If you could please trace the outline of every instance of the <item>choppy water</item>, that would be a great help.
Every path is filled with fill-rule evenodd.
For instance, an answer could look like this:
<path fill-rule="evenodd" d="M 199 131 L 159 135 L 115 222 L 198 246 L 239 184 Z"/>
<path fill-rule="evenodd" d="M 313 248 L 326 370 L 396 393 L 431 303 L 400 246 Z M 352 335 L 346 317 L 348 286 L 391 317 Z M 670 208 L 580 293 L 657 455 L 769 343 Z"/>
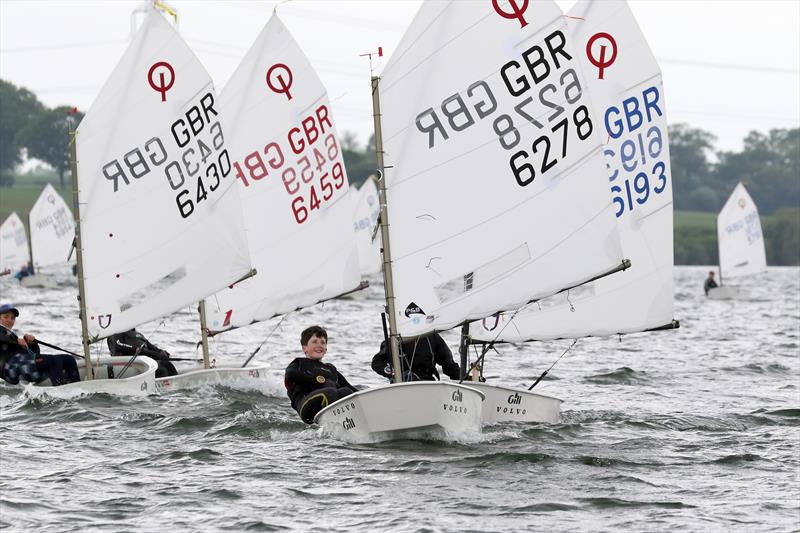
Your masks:
<path fill-rule="evenodd" d="M 535 390 L 565 399 L 561 425 L 499 425 L 466 442 L 396 442 L 354 446 L 335 441 L 299 421 L 282 389 L 282 368 L 299 353 L 299 331 L 316 322 L 329 328 L 329 359 L 354 383 L 369 385 L 382 383 L 368 365 L 382 334 L 378 317 L 382 287 L 374 285 L 359 299 L 338 301 L 287 316 L 255 359 L 275 370 L 263 391 L 244 391 L 218 387 L 133 400 L 100 395 L 70 401 L 31 399 L 17 389 L 0 386 L 0 527 L 16 531 L 378 531 L 577 531 L 620 530 L 798 531 L 800 522 L 800 269 L 774 268 L 750 286 L 753 300 L 741 302 L 705 301 L 701 288 L 707 268 L 676 268 L 676 316 L 683 326 L 677 331 L 580 341 Z M 1 281 L 2 298 L 22 308 L 18 327 L 48 342 L 78 350 L 80 346 L 74 286 L 44 292 L 19 288 L 6 278 Z M 571 342 L 566 341 L 503 347 L 487 365 L 487 375 L 510 385 L 529 385 Z M 155 343 L 170 350 L 174 356 L 193 357 L 197 333 L 193 310 L 187 309 L 173 318 L 139 328 Z M 211 343 L 218 362 L 241 361 L 274 329 L 275 321 L 223 335 Z M 455 350 L 456 334 L 445 335 Z"/>

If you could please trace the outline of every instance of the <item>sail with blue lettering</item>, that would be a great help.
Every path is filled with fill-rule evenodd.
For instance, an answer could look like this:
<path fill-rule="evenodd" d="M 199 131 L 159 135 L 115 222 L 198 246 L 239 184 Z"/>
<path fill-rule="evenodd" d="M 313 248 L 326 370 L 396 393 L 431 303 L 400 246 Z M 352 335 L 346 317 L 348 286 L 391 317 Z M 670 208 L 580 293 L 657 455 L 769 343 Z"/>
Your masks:
<path fill-rule="evenodd" d="M 613 204 L 609 194 L 603 150 L 604 136 L 581 64 L 581 47 L 567 27 L 562 11 L 550 0 L 531 2 L 425 2 L 380 76 L 380 95 L 392 267 L 399 333 L 407 337 L 445 329 L 522 305 L 619 270 L 624 262 Z"/>
<path fill-rule="evenodd" d="M 240 193 L 249 249 L 258 275 L 232 287 L 223 289 L 206 299 L 209 329 L 216 332 L 257 322 L 351 292 L 360 286 L 359 258 L 353 224 L 352 190 L 349 185 L 331 106 L 325 88 L 309 61 L 277 15 L 273 14 L 220 95 L 220 105 L 225 117 L 226 131 L 236 185 Z"/>
<path fill-rule="evenodd" d="M 51 185 L 47 184 L 29 213 L 29 223 L 31 235 L 31 248 L 33 264 L 36 269 L 52 265 L 66 264 L 72 248 L 74 237 L 74 217 L 68 206 L 61 196 Z"/>
<path fill-rule="evenodd" d="M 738 183 L 717 217 L 717 233 L 721 279 L 757 274 L 765 271 L 767 266 L 765 247 L 759 214 L 755 203 L 742 183 Z"/>
<path fill-rule="evenodd" d="M 30 257 L 28 242 L 24 226 L 16 212 L 12 212 L 0 226 L 0 273 L 8 271 L 9 273 L 13 274 L 29 263 Z"/>
<path fill-rule="evenodd" d="M 156 11 L 152 9 L 76 131 L 76 143 L 85 298 L 90 337 L 98 339 L 126 330 L 189 305 L 249 274 L 251 268 L 239 197 L 224 125 L 211 77 L 174 28 Z"/>
<path fill-rule="evenodd" d="M 625 0 L 582 0 L 577 3 L 566 17 L 570 34 L 574 40 L 580 66 L 587 84 L 586 89 L 594 105 L 594 119 L 600 131 L 607 170 L 596 176 L 597 181 L 605 184 L 604 194 L 611 197 L 625 257 L 630 259 L 632 266 L 624 272 L 604 278 L 530 305 L 516 312 L 486 319 L 471 331 L 474 339 L 505 341 L 540 340 L 630 333 L 673 326 L 673 225 L 672 180 L 667 129 L 666 102 L 660 68 Z"/>

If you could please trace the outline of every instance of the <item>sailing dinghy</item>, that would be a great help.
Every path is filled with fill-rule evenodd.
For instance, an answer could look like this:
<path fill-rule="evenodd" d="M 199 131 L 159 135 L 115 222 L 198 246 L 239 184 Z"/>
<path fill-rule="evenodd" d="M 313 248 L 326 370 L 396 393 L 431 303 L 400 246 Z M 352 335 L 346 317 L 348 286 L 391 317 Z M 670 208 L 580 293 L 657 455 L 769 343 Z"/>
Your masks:
<path fill-rule="evenodd" d="M 30 259 L 30 255 L 28 241 L 24 225 L 16 212 L 12 212 L 0 226 L 0 274 L 12 276 L 29 263 Z"/>
<path fill-rule="evenodd" d="M 726 279 L 735 278 L 744 278 L 762 273 L 767 267 L 765 247 L 759 214 L 756 206 L 743 184 L 738 183 L 717 217 L 716 225 L 719 255 L 719 286 L 708 291 L 708 298 L 717 300 L 724 299 L 740 299 L 748 297 L 746 291 L 738 286 L 723 284 L 723 272 Z"/>
<path fill-rule="evenodd" d="M 152 9 L 75 133 L 73 173 L 78 261 L 78 272 L 84 356 L 88 372 L 84 381 L 54 388 L 125 395 L 137 387 L 128 385 L 125 380 L 138 380 L 139 391 L 150 393 L 156 391 L 154 364 L 148 357 L 116 358 L 134 362 L 121 379 L 100 372 L 90 354 L 90 344 L 171 313 L 251 274 L 251 269 L 238 196 L 215 92 L 209 75 L 179 35 L 156 10 Z M 253 377 L 246 368 L 240 378 Z M 210 378 L 218 378 L 217 372 L 208 372 Z"/>
<path fill-rule="evenodd" d="M 51 184 L 47 184 L 29 213 L 29 222 L 32 258 L 34 274 L 21 279 L 20 284 L 25 287 L 52 288 L 58 286 L 54 273 L 46 270 L 67 265 L 74 241 L 74 218 L 66 203 Z M 41 272 L 44 267 L 46 272 Z"/>
<path fill-rule="evenodd" d="M 486 343 L 540 341 L 558 339 L 593 337 L 671 329 L 679 326 L 673 315 L 673 222 L 672 185 L 664 91 L 660 68 L 625 0 L 582 0 L 575 5 L 566 17 L 569 33 L 573 37 L 595 110 L 592 118 L 601 130 L 607 171 L 598 177 L 607 176 L 611 197 L 623 249 L 633 265 L 624 272 L 603 278 L 529 305 L 524 308 L 480 321 L 473 330 L 472 342 Z M 487 395 L 484 422 L 550 422 L 555 416 L 553 400 L 525 389 L 491 391 L 489 384 L 468 382 Z M 599 57 L 605 57 L 606 68 L 597 67 Z"/>
<path fill-rule="evenodd" d="M 259 275 L 208 296 L 205 302 L 209 315 L 208 326 L 213 335 L 266 320 L 364 288 L 359 274 L 357 245 L 352 227 L 351 194 L 329 101 L 323 85 L 305 56 L 277 15 L 273 14 L 220 95 L 220 108 L 226 119 L 226 145 L 230 154 L 233 176 L 242 201 L 241 208 L 250 256 Z"/>
<path fill-rule="evenodd" d="M 560 10 L 552 0 L 526 3 L 517 16 L 510 16 L 499 2 L 428 2 L 424 3 L 383 72 L 372 84 L 378 161 L 381 177 L 381 222 L 385 283 L 393 367 L 401 368 L 397 349 L 400 336 L 407 339 L 459 326 L 625 269 L 613 206 L 603 179 L 605 172 L 602 144 L 575 46 Z M 391 424 L 395 404 L 407 411 L 392 429 L 397 434 L 414 430 L 415 419 L 422 426 L 437 410 L 445 433 L 452 418 L 458 418 L 460 428 L 478 432 L 482 413 L 449 409 L 450 403 L 415 397 L 412 387 L 394 384 L 358 392 L 359 403 L 345 397 L 317 414 L 317 421 L 332 432 L 343 426 L 350 435 L 369 437 L 376 418 Z M 461 400 L 475 405 L 481 391 L 452 382 L 427 383 L 433 389 L 458 386 Z M 382 411 L 372 410 L 370 398 L 386 397 Z M 354 423 L 354 411 L 366 421 L 361 427 Z M 341 407 L 352 403 L 349 413 Z"/>

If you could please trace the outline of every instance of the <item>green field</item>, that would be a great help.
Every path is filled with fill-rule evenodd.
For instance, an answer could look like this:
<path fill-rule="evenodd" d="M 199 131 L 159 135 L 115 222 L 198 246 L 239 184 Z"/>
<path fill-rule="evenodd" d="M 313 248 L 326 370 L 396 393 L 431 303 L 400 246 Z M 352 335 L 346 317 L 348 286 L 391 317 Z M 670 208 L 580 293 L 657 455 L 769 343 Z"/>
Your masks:
<path fill-rule="evenodd" d="M 28 214 L 31 209 L 44 188 L 44 184 L 37 184 L 33 185 L 23 184 L 18 184 L 11 187 L 4 187 L 0 188 L 0 221 L 4 221 L 12 212 L 16 212 L 28 230 Z M 72 193 L 71 188 L 59 189 L 57 179 L 52 184 L 69 206 L 72 206 Z"/>

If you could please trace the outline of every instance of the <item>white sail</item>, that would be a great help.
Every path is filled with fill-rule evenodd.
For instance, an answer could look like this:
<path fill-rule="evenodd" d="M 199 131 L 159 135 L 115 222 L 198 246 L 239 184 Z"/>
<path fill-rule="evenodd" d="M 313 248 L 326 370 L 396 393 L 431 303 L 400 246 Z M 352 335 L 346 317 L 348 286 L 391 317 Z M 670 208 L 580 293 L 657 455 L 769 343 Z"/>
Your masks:
<path fill-rule="evenodd" d="M 562 12 L 551 0 L 532 2 L 425 2 L 381 75 L 380 91 L 386 171 L 390 239 L 399 332 L 406 337 L 449 328 L 466 320 L 477 319 L 542 298 L 613 270 L 623 262 L 613 205 L 603 178 L 606 173 L 602 152 L 601 125 L 596 122 L 579 62 L 580 51 L 569 33 Z"/>
<path fill-rule="evenodd" d="M 29 263 L 30 257 L 27 238 L 24 226 L 21 220 L 17 214 L 13 211 L 0 226 L 0 272 L 4 272 L 9 269 L 13 274 Z"/>
<path fill-rule="evenodd" d="M 721 277 L 724 279 L 755 274 L 765 271 L 767 266 L 765 248 L 758 210 L 754 202 L 743 185 L 739 183 L 733 191 L 717 217 L 717 232 Z"/>
<path fill-rule="evenodd" d="M 215 331 L 242 326 L 343 294 L 357 288 L 360 282 L 357 244 L 352 226 L 353 206 L 341 151 L 326 91 L 310 63 L 278 17 L 273 14 L 220 95 L 220 105 L 226 118 L 228 141 L 233 167 L 241 198 L 251 256 L 259 275 L 234 287 L 220 291 L 206 300 L 209 328 Z"/>
<path fill-rule="evenodd" d="M 155 10 L 150 13 L 78 128 L 76 141 L 85 295 L 89 332 L 95 338 L 105 337 L 167 314 L 195 302 L 246 275 L 251 269 L 238 194 L 217 100 L 211 78 L 178 33 Z"/>
<path fill-rule="evenodd" d="M 355 202 L 355 212 L 354 229 L 358 243 L 359 261 L 362 276 L 380 272 L 382 262 L 380 250 L 380 238 L 377 234 L 373 240 L 380 209 L 378 191 L 374 177 L 370 176 L 360 187 Z"/>
<path fill-rule="evenodd" d="M 581 0 L 568 13 L 567 21 L 588 85 L 587 89 L 595 108 L 594 121 L 601 129 L 608 172 L 596 177 L 608 181 L 625 257 L 631 260 L 632 266 L 624 272 L 604 278 L 528 306 L 518 312 L 485 319 L 470 331 L 474 339 L 512 342 L 593 336 L 638 332 L 670 325 L 673 319 L 673 222 L 672 187 L 665 100 L 660 68 L 625 0 Z"/>
<path fill-rule="evenodd" d="M 74 216 L 65 201 L 51 185 L 47 184 L 29 213 L 29 221 L 31 236 L 31 244 L 34 267 L 38 268 L 51 265 L 66 263 L 71 251 L 74 237 Z"/>

